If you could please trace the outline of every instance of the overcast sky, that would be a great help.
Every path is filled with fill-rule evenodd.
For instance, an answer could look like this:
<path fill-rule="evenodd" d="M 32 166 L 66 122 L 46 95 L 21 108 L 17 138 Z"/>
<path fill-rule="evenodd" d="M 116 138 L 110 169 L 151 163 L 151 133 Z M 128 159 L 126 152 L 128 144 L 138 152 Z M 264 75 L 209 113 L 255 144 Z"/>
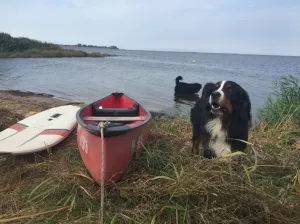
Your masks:
<path fill-rule="evenodd" d="M 9 33 L 14 36 L 24 36 L 45 41 L 64 44 L 75 44 L 79 43 L 99 45 L 116 45 L 123 49 L 177 50 L 184 51 L 266 54 L 300 55 L 300 0 L 47 0 L 0 0 L 0 31 Z"/>

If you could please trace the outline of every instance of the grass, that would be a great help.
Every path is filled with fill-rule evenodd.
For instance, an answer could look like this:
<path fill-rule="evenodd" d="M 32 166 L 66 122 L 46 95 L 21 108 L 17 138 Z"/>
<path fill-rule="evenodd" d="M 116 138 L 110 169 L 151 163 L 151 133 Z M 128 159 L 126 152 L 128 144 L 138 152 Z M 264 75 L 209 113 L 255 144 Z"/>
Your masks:
<path fill-rule="evenodd" d="M 98 53 L 88 53 L 83 51 L 79 51 L 70 49 L 64 49 L 60 47 L 49 47 L 45 48 L 37 48 L 31 49 L 21 52 L 0 52 L 0 58 L 40 58 L 69 57 L 102 57 L 113 56 L 113 55 Z"/>
<path fill-rule="evenodd" d="M 284 76 L 274 82 L 274 86 L 277 87 L 273 97 L 269 96 L 264 107 L 258 111 L 259 119 L 264 120 L 273 125 L 279 121 L 286 120 L 288 116 L 291 116 L 292 121 L 299 127 L 300 123 L 300 79 L 290 75 Z"/>
<path fill-rule="evenodd" d="M 290 116 L 281 116 L 278 121 L 265 119 L 261 119 L 251 130 L 248 148 L 245 154 L 239 153 L 227 158 L 208 160 L 190 154 L 191 144 L 191 127 L 187 117 L 181 117 L 173 119 L 158 120 L 152 121 L 150 137 L 145 147 L 144 154 L 133 161 L 127 173 L 111 188 L 106 190 L 104 223 L 287 223 L 300 223 L 300 176 L 299 161 L 300 151 L 299 130 L 291 109 Z M 19 157 L 13 162 L 9 158 L 5 161 L 0 163 L 0 169 L 2 176 L 0 180 L 0 223 L 8 221 L 15 223 L 99 223 L 100 193 L 100 187 L 91 179 L 82 163 L 81 159 L 76 147 L 75 132 L 67 140 L 51 150 L 38 154 Z M 272 104 L 268 103 L 262 110 L 266 114 L 273 114 Z M 276 106 L 281 97 L 271 102 Z"/>

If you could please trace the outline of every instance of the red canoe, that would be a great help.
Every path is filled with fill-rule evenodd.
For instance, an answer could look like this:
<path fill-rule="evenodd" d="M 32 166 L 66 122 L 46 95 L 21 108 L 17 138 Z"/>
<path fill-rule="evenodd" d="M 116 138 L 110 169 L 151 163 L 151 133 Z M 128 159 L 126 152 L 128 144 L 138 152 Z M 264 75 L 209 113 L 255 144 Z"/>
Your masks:
<path fill-rule="evenodd" d="M 81 157 L 87 169 L 95 181 L 100 185 L 101 181 L 102 156 L 101 135 L 99 125 L 100 121 L 109 121 L 108 125 L 103 129 L 104 137 L 104 181 L 105 185 L 119 180 L 123 173 L 127 171 L 130 161 L 135 153 L 141 153 L 142 147 L 141 143 L 145 144 L 149 134 L 149 127 L 151 118 L 151 114 L 138 103 L 133 100 L 122 93 L 112 93 L 112 94 L 82 108 L 77 112 L 76 117 L 78 123 L 77 136 L 77 142 Z"/>

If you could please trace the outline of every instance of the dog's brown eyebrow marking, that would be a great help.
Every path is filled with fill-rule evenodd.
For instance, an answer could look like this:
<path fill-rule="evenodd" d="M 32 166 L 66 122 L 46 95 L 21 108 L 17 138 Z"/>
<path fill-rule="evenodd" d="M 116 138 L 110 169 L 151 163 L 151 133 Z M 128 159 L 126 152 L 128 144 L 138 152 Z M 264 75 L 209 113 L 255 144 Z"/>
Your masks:
<path fill-rule="evenodd" d="M 227 84 L 226 87 L 227 88 L 231 88 L 232 87 L 231 84 Z"/>

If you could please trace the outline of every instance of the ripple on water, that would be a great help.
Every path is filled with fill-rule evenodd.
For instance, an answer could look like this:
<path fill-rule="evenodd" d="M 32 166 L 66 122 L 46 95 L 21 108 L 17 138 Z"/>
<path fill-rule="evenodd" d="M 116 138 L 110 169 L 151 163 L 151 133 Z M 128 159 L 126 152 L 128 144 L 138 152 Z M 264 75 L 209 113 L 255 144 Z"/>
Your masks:
<path fill-rule="evenodd" d="M 264 104 L 266 96 L 273 91 L 273 80 L 285 74 L 300 75 L 300 57 L 265 56 L 245 55 L 190 53 L 176 52 L 105 50 L 101 49 L 101 53 L 114 53 L 122 56 L 109 58 L 54 58 L 22 59 L 0 59 L 0 89 L 15 89 L 49 93 L 59 97 L 88 103 L 100 98 L 117 90 L 127 94 L 149 108 L 171 111 L 175 109 L 188 110 L 195 102 L 182 99 L 174 99 L 175 78 L 180 74 L 186 82 L 199 82 L 203 85 L 207 82 L 215 82 L 221 80 L 230 80 L 238 82 L 248 91 L 252 102 L 252 112 L 255 118 L 256 110 Z M 89 49 L 89 51 L 98 51 L 98 49 Z"/>

